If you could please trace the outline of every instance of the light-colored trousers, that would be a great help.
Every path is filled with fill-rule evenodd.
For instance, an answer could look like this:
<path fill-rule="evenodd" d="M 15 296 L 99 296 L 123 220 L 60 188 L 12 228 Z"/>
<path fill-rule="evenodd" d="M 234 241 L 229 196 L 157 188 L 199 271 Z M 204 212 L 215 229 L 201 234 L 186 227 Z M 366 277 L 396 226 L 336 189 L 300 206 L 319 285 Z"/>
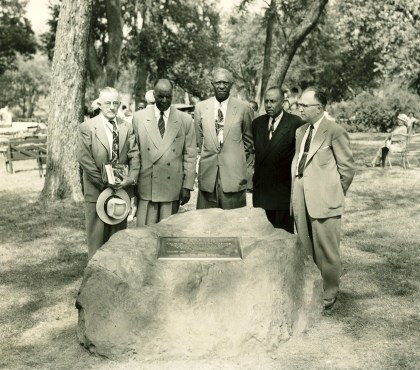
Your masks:
<path fill-rule="evenodd" d="M 308 253 L 312 258 L 320 271 L 323 280 L 324 294 L 324 299 L 331 299 L 337 296 L 339 289 L 339 285 L 342 267 L 340 258 L 339 249 L 341 226 L 341 216 L 319 219 L 310 218 L 306 206 L 303 186 L 304 178 L 300 178 L 296 177 L 293 188 L 292 199 L 293 210 L 296 228 L 301 243 Z"/>
<path fill-rule="evenodd" d="M 155 224 L 161 221 L 178 212 L 180 203 L 179 201 L 163 202 L 154 202 L 147 200 L 139 199 L 138 207 L 136 215 L 137 221 L 136 223 L 137 227 Z"/>

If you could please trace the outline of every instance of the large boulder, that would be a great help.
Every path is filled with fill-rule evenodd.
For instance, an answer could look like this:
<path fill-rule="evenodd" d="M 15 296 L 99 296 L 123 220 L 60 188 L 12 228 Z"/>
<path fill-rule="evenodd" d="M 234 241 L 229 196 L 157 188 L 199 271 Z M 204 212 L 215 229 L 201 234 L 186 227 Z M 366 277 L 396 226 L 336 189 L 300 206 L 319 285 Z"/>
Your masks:
<path fill-rule="evenodd" d="M 298 246 L 296 236 L 275 228 L 267 221 L 264 211 L 260 209 L 241 208 L 227 211 L 216 209 L 193 211 L 175 215 L 160 223 L 152 226 L 121 231 L 113 236 L 96 254 L 87 266 L 76 304 L 79 310 L 78 337 L 82 344 L 92 352 L 111 358 L 134 355 L 143 358 L 231 357 L 248 353 L 267 352 L 274 355 L 283 342 L 306 329 L 322 312 L 322 282 L 318 270 Z M 231 261 L 217 260 L 158 260 L 158 236 L 183 237 L 241 237 L 242 260 Z"/>

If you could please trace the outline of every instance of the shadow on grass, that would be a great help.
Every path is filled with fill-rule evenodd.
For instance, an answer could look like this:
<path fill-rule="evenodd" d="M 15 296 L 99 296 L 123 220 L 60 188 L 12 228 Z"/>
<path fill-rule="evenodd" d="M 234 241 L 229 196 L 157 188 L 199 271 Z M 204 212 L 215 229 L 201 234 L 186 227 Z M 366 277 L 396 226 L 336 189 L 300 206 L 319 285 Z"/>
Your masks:
<path fill-rule="evenodd" d="M 53 316 L 56 307 L 66 306 L 70 314 L 74 310 L 73 324 L 76 320 L 77 311 L 74 307 L 75 296 L 87 262 L 87 256 L 84 237 L 84 224 L 83 205 L 65 202 L 58 202 L 46 205 L 35 201 L 36 195 L 32 194 L 25 196 L 15 195 L 11 192 L 0 192 L 0 199 L 2 205 L 0 212 L 0 244 L 3 256 L 10 262 L 5 264 L 5 268 L 0 269 L 0 285 L 7 299 L 7 305 L 3 305 L 0 316 L 0 326 L 11 328 L 0 335 L 0 346 L 4 349 L 1 362 L 8 368 L 21 368 L 21 366 L 31 366 L 43 368 L 42 357 L 50 351 L 56 358 L 58 352 L 49 348 L 42 348 L 43 344 L 24 349 L 18 339 L 43 322 L 47 322 L 46 335 L 56 337 L 61 329 L 58 319 Z M 73 338 L 64 344 L 78 349 L 75 332 L 76 328 L 74 324 L 71 330 Z"/>

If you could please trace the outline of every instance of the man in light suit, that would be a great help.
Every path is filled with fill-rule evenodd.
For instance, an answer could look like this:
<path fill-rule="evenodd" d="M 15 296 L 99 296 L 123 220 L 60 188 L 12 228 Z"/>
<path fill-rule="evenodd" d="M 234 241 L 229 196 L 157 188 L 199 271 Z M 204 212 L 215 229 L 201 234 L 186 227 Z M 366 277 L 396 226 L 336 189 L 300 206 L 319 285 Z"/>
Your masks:
<path fill-rule="evenodd" d="M 98 216 L 96 210 L 96 202 L 101 192 L 105 189 L 106 185 L 102 180 L 101 171 L 102 164 L 114 161 L 121 164 L 129 164 L 129 174 L 117 185 L 111 186 L 117 189 L 126 188 L 135 184 L 139 170 L 139 154 L 133 130 L 131 125 L 117 118 L 118 109 L 121 103 L 118 91 L 114 88 L 106 87 L 101 91 L 97 102 L 101 112 L 96 116 L 82 123 L 79 127 L 78 136 L 77 159 L 83 171 L 83 179 L 88 250 L 89 260 L 99 248 L 116 232 L 127 227 L 127 219 L 116 225 L 105 224 Z"/>
<path fill-rule="evenodd" d="M 247 163 L 251 163 L 253 147 L 251 125 L 253 113 L 248 103 L 239 100 L 230 96 L 230 91 L 233 81 L 231 73 L 225 69 L 220 68 L 215 70 L 212 80 L 215 96 L 198 103 L 195 108 L 194 119 L 197 135 L 197 143 L 200 153 L 200 157 L 198 173 L 198 182 L 199 192 L 197 200 L 197 209 L 212 208 L 232 209 L 246 206 L 247 170 Z"/>
<path fill-rule="evenodd" d="M 253 180 L 253 205 L 264 209 L 268 219 L 274 227 L 283 229 L 294 234 L 294 225 L 293 218 L 290 214 L 291 179 L 290 168 L 295 150 L 295 130 L 303 124 L 301 118 L 283 111 L 283 93 L 279 87 L 273 87 L 266 90 L 264 101 L 266 113 L 252 121 L 252 128 L 255 152 L 255 166 Z"/>
<path fill-rule="evenodd" d="M 189 201 L 194 184 L 197 153 L 195 129 L 190 115 L 182 112 L 171 106 L 173 86 L 169 80 L 161 79 L 154 85 L 154 92 L 155 104 L 147 106 L 146 108 L 135 113 L 133 117 L 133 126 L 140 150 L 141 166 L 137 188 L 139 199 L 137 213 L 137 227 L 157 223 L 173 214 L 178 212 L 179 204 L 183 205 Z"/>
<path fill-rule="evenodd" d="M 323 297 L 325 310 L 331 309 L 337 298 L 341 269 L 339 249 L 341 225 L 341 217 L 344 211 L 344 205 L 345 195 L 355 175 L 355 168 L 348 135 L 344 128 L 325 117 L 324 110 L 327 103 L 325 95 L 316 88 L 310 88 L 304 91 L 299 101 L 299 109 L 302 117 L 307 123 L 296 130 L 296 150 L 291 169 L 292 173 L 292 205 L 295 222 L 299 238 L 303 246 L 312 257 L 321 272 L 324 290 Z"/>

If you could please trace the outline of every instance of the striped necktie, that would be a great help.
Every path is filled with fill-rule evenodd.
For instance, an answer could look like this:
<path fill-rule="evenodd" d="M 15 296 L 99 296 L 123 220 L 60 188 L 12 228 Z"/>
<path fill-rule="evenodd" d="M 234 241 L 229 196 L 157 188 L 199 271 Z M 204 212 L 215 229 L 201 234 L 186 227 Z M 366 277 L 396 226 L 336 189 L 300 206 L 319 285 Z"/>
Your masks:
<path fill-rule="evenodd" d="M 112 163 L 116 163 L 118 162 L 119 150 L 119 135 L 117 126 L 115 121 L 113 120 L 109 120 L 113 128 L 112 133 L 112 144 L 111 161 Z"/>
<path fill-rule="evenodd" d="M 271 140 L 274 133 L 274 130 L 275 118 L 272 118 L 272 120 L 270 124 L 269 125 L 269 133 L 268 137 L 270 141 Z"/>
<path fill-rule="evenodd" d="M 158 121 L 158 126 L 160 134 L 163 139 L 165 131 L 164 113 L 163 111 L 160 111 L 160 117 Z"/>

